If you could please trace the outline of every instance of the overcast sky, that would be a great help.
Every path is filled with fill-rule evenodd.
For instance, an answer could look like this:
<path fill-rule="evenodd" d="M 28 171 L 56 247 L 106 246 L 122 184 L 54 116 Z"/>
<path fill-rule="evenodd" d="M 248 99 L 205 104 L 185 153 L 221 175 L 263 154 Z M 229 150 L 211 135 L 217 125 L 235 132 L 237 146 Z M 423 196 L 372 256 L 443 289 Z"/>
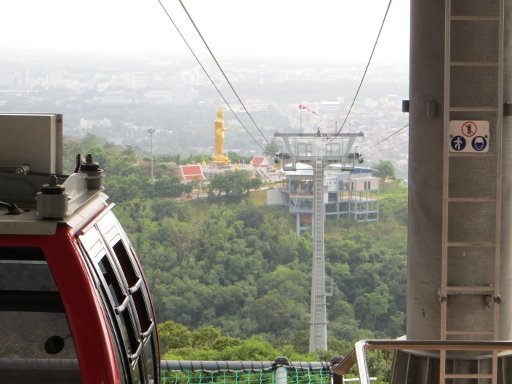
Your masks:
<path fill-rule="evenodd" d="M 348 59 L 363 61 L 368 58 L 388 2 L 382 0 L 182 0 L 214 52 L 220 59 L 241 56 L 295 58 L 312 58 L 337 61 Z M 0 3 L 1 22 L 0 27 L 0 50 L 6 51 L 10 48 L 49 50 L 59 49 L 70 53 L 83 51 L 94 52 L 145 53 L 149 51 L 156 51 L 164 53 L 190 55 L 188 50 L 156 0 L 7 0 Z M 407 61 L 409 45 L 409 0 L 394 0 L 374 59 Z M 171 15 L 198 54 L 204 49 L 177 0 L 162 0 Z"/>

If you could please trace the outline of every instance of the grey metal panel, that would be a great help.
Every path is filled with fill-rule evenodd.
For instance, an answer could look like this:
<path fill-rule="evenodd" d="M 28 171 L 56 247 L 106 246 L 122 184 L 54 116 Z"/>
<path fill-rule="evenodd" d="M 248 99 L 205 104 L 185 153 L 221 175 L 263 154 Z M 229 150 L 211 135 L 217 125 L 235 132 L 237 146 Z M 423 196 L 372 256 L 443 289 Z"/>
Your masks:
<path fill-rule="evenodd" d="M 57 137 L 62 134 L 62 125 L 59 130 L 57 127 L 57 114 L 0 114 L 0 132 L 2 136 L 2 140 L 0 140 L 0 166 L 19 166 L 23 164 L 29 164 L 33 172 L 52 173 L 61 173 L 62 169 L 57 168 L 62 166 L 62 160 L 57 161 L 57 156 L 63 154 L 57 147 L 62 141 L 62 137 Z"/>
<path fill-rule="evenodd" d="M 451 100 L 450 102 L 452 107 L 495 107 L 498 101 L 496 96 L 496 92 L 498 84 L 498 78 L 496 68 L 492 67 L 452 67 L 451 74 Z"/>
<path fill-rule="evenodd" d="M 494 277 L 494 265 L 488 262 L 494 255 L 494 247 L 482 247 L 478 248 L 466 247 L 451 247 L 448 252 L 448 283 L 452 286 L 459 286 L 468 285 L 469 280 L 474 286 L 484 286 L 492 284 Z"/>
<path fill-rule="evenodd" d="M 498 5 L 497 1 L 493 0 L 452 0 L 452 14 L 457 15 L 463 15 L 470 16 L 468 15 L 479 16 L 483 15 L 492 16 L 496 16 L 499 12 Z"/>
<path fill-rule="evenodd" d="M 459 61 L 476 62 L 480 61 L 487 62 L 491 62 L 490 58 L 497 57 L 498 51 L 498 38 L 495 26 L 495 22 L 491 21 L 480 21 L 475 25 L 475 21 L 459 20 L 453 23 L 451 32 L 452 42 L 452 61 Z M 464 44 L 459 43 L 464 40 Z"/>
<path fill-rule="evenodd" d="M 496 175 L 495 158 L 482 156 L 481 157 L 465 158 L 453 158 L 450 162 L 449 196 L 453 197 L 473 197 L 496 196 Z"/>
<path fill-rule="evenodd" d="M 495 219 L 495 203 L 451 203 L 449 206 L 450 221 L 448 231 L 448 242 L 494 242 L 495 228 L 494 217 Z M 487 261 L 493 264 L 493 258 Z"/>
<path fill-rule="evenodd" d="M 487 304 L 481 295 L 476 295 L 468 296 L 448 296 L 448 303 L 450 307 L 450 311 L 448 313 L 447 330 L 456 330 L 461 329 L 461 324 L 464 323 L 464 329 L 473 331 L 480 330 L 490 330 L 493 328 L 492 315 L 492 303 Z M 466 339 L 473 340 L 479 337 L 472 335 L 469 337 L 465 338 L 461 336 L 456 337 L 457 340 Z M 489 337 L 486 338 L 488 341 Z"/>

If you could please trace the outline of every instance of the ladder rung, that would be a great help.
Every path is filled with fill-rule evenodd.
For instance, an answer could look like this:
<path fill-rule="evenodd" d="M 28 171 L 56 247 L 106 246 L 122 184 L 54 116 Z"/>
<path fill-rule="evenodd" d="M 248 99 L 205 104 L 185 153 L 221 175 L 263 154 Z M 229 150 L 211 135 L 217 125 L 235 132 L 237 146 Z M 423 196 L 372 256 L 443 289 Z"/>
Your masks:
<path fill-rule="evenodd" d="M 451 15 L 449 20 L 460 21 L 499 21 L 499 17 L 497 16 L 488 16 L 468 15 L 464 16 L 460 15 Z"/>
<path fill-rule="evenodd" d="M 447 295 L 475 295 L 494 294 L 494 286 L 447 286 L 446 291 Z"/>
<path fill-rule="evenodd" d="M 482 330 L 478 331 L 469 331 L 465 330 L 467 331 L 447 331 L 446 334 L 450 336 L 493 336 L 494 334 L 495 333 L 491 330 L 485 331 Z"/>
<path fill-rule="evenodd" d="M 452 66 L 473 67 L 498 67 L 498 62 L 494 62 L 474 61 L 453 61 L 449 63 Z"/>
<path fill-rule="evenodd" d="M 456 374 L 445 374 L 445 378 L 448 379 L 492 379 L 492 374 L 478 373 L 473 374 L 469 373 L 458 373 Z"/>
<path fill-rule="evenodd" d="M 450 242 L 446 244 L 449 247 L 460 247 L 477 248 L 494 247 L 496 243 L 490 242 Z"/>
<path fill-rule="evenodd" d="M 496 107 L 482 106 L 478 107 L 451 107 L 450 106 L 449 111 L 454 112 L 496 112 L 498 111 Z"/>
<path fill-rule="evenodd" d="M 496 153 L 490 152 L 485 153 L 475 152 L 450 152 L 448 153 L 449 157 L 453 157 L 462 158 L 466 157 L 471 158 L 475 157 L 482 158 L 494 158 L 496 157 Z"/>
<path fill-rule="evenodd" d="M 497 198 L 493 197 L 449 197 L 448 200 L 449 202 L 464 203 L 495 203 Z"/>

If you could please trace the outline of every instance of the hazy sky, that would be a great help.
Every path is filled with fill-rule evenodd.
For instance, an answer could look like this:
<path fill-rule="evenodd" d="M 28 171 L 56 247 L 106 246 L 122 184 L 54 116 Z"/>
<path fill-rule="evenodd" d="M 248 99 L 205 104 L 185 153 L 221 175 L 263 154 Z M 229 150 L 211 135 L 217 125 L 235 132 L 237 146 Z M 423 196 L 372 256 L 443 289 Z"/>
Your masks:
<path fill-rule="evenodd" d="M 314 58 L 337 61 L 345 59 L 366 60 L 369 55 L 388 2 L 383 0 L 182 0 L 214 52 L 220 59 L 238 56 L 297 58 Z M 59 49 L 70 53 L 84 51 L 103 53 L 107 52 L 120 53 L 124 52 L 143 53 L 150 51 L 188 55 L 188 50 L 156 0 L 7 0 L 0 3 L 1 22 L 0 27 L 0 50 L 5 52 L 10 48 L 49 50 Z M 409 22 L 409 0 L 394 0 L 375 56 L 376 60 L 394 59 L 405 62 L 408 56 Z M 199 55 L 204 49 L 177 0 L 162 0 L 169 12 Z"/>

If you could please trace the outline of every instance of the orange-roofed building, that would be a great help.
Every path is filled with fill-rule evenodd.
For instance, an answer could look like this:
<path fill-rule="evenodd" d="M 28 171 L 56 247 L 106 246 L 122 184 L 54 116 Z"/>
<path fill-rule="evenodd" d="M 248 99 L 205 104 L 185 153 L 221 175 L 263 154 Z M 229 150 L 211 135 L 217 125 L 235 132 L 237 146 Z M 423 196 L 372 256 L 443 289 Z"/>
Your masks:
<path fill-rule="evenodd" d="M 185 182 L 200 181 L 204 181 L 206 180 L 202 170 L 201 165 L 197 164 L 193 165 L 181 165 L 180 167 L 182 176 Z"/>
<path fill-rule="evenodd" d="M 252 159 L 251 164 L 255 167 L 266 167 L 270 165 L 269 162 L 265 156 L 257 155 Z"/>

